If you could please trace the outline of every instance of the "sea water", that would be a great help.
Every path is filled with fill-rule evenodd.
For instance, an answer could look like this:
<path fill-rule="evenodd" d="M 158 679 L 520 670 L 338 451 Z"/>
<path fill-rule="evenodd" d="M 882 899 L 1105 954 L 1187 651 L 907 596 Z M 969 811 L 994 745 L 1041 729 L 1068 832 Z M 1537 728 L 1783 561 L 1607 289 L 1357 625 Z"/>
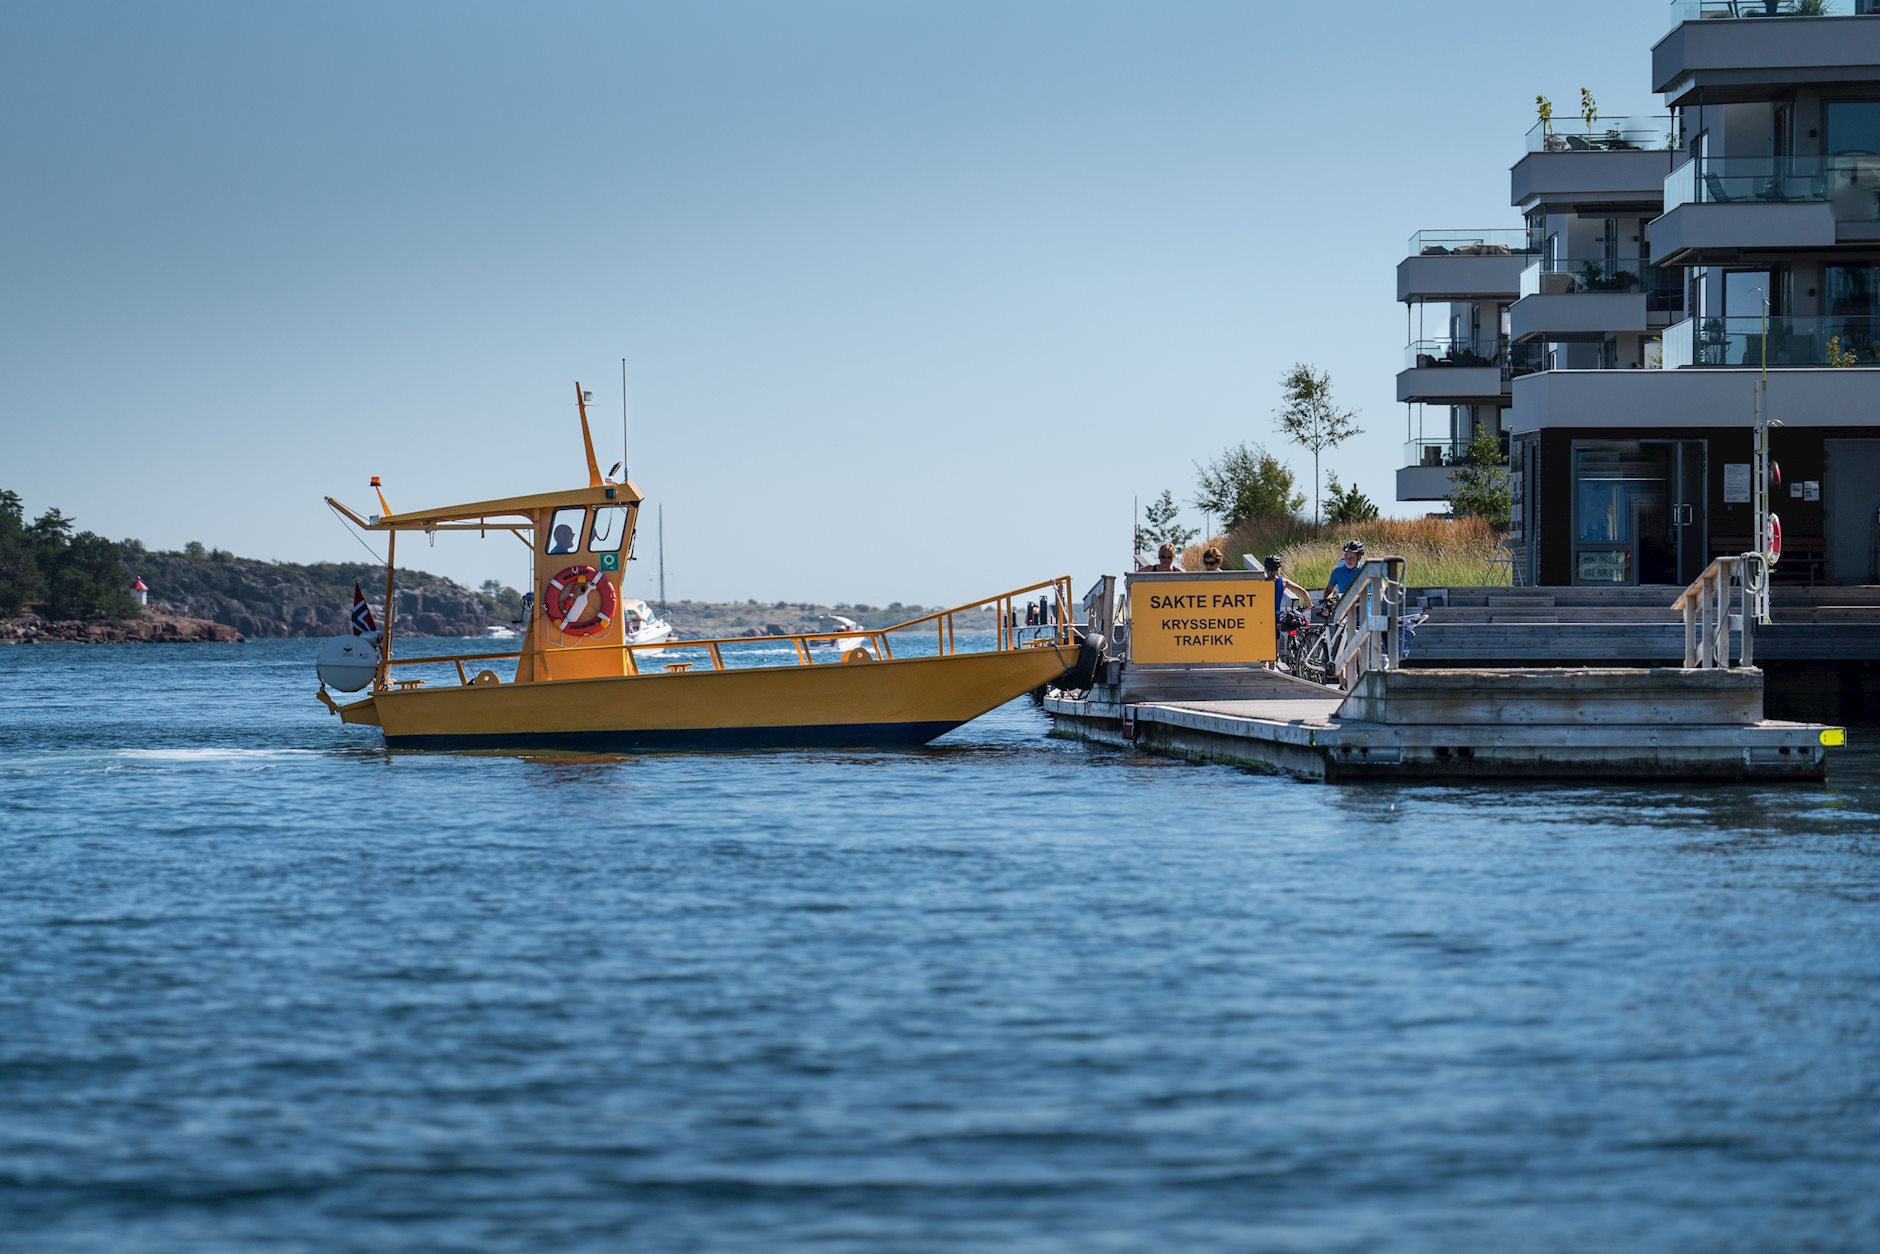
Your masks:
<path fill-rule="evenodd" d="M 1880 758 L 1859 746 L 1835 756 L 1826 786 L 1329 786 L 1058 741 L 1030 701 L 1016 701 L 919 752 L 628 756 L 393 754 L 313 701 L 312 643 L 0 648 L 0 1246 L 25 1250 L 643 1249 L 648 1250 L 1875 1249 L 1880 1235 Z"/>

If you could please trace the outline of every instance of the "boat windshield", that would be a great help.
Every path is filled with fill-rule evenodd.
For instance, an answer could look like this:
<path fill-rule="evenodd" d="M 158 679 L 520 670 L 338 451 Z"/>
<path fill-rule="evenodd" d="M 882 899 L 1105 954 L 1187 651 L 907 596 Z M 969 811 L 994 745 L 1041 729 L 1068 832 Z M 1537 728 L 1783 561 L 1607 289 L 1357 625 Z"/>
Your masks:
<path fill-rule="evenodd" d="M 595 509 L 593 526 L 589 547 L 592 552 L 615 552 L 620 548 L 626 531 L 627 508 L 623 506 L 603 506 Z"/>

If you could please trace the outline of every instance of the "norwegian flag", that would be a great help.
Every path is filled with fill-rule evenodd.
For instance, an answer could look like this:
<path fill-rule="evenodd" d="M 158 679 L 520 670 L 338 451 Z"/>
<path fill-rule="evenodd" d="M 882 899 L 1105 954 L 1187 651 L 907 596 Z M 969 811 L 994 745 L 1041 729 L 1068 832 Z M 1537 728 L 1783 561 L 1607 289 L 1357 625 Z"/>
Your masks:
<path fill-rule="evenodd" d="M 356 580 L 354 601 L 351 616 L 352 633 L 356 636 L 376 632 L 376 627 L 369 607 L 364 597 L 361 585 Z"/>

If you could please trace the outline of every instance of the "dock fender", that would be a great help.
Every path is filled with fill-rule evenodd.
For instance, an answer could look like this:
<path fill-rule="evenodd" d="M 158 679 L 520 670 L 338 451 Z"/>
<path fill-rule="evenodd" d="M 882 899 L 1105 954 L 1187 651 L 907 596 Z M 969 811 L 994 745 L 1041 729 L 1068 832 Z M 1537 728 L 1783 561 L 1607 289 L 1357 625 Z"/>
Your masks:
<path fill-rule="evenodd" d="M 1100 634 L 1090 633 L 1084 636 L 1078 647 L 1076 659 L 1054 686 L 1066 690 L 1087 690 L 1094 686 L 1096 676 L 1103 659 L 1103 638 Z"/>

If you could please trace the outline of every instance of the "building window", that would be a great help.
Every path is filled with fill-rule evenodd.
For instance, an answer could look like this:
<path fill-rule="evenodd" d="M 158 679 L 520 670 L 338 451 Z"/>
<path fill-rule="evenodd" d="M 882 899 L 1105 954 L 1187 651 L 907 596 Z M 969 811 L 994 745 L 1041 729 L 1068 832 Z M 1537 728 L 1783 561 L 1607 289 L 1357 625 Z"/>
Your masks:
<path fill-rule="evenodd" d="M 1827 153 L 1831 155 L 1847 153 L 1880 154 L 1880 101 L 1830 101 L 1825 104 Z"/>

